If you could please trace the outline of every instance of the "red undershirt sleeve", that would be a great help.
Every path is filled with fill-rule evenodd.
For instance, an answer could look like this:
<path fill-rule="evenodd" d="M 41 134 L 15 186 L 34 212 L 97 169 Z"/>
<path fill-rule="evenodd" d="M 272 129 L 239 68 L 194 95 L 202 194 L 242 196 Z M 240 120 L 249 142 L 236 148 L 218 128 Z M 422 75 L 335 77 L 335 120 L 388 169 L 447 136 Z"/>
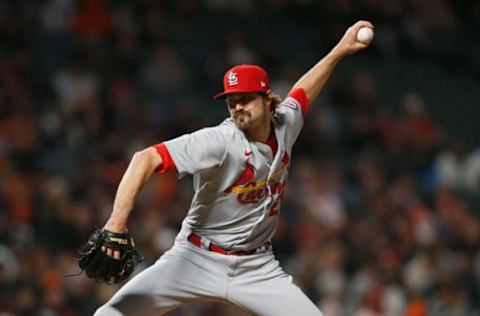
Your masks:
<path fill-rule="evenodd" d="M 164 173 L 170 171 L 177 171 L 176 165 L 175 164 L 168 150 L 168 149 L 164 143 L 163 143 L 158 144 L 153 146 L 161 157 L 162 159 L 162 165 L 155 170 L 157 172 Z"/>
<path fill-rule="evenodd" d="M 296 88 L 292 90 L 288 93 L 287 97 L 291 97 L 295 99 L 295 100 L 299 102 L 302 110 L 302 115 L 305 117 L 308 111 L 308 110 L 310 103 L 306 94 L 303 88 Z"/>

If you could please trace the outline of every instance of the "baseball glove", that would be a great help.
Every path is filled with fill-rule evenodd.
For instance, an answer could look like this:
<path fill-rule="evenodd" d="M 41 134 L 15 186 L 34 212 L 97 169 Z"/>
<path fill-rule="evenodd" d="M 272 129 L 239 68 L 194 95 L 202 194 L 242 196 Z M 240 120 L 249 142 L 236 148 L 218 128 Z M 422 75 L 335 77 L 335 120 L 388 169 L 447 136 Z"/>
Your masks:
<path fill-rule="evenodd" d="M 104 282 L 109 284 L 121 282 L 129 277 L 132 273 L 136 265 L 142 261 L 143 257 L 136 249 L 133 239 L 129 233 L 117 233 L 102 229 L 98 229 L 93 232 L 85 246 L 81 249 L 77 257 L 78 263 L 83 272 L 84 270 L 87 276 L 94 279 L 99 282 Z M 108 255 L 102 251 L 102 246 L 115 250 L 119 250 L 121 254 L 120 259 L 116 259 Z"/>

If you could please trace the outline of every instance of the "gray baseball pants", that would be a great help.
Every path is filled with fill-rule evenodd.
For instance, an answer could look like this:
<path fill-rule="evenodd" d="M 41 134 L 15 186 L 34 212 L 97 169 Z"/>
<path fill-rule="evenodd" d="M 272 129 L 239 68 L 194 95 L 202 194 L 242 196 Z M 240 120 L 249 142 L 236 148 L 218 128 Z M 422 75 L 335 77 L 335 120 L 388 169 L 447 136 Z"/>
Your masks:
<path fill-rule="evenodd" d="M 134 277 L 128 282 L 104 305 L 96 311 L 95 316 L 134 315 L 161 315 L 183 304 L 215 301 L 235 305 L 256 315 L 289 316 L 293 315 L 312 316 L 322 316 L 321 312 L 301 290 L 292 281 L 292 277 L 284 272 L 271 251 L 244 256 L 225 255 L 209 251 L 198 247 L 186 241 L 177 243 L 160 258 L 157 262 Z"/>

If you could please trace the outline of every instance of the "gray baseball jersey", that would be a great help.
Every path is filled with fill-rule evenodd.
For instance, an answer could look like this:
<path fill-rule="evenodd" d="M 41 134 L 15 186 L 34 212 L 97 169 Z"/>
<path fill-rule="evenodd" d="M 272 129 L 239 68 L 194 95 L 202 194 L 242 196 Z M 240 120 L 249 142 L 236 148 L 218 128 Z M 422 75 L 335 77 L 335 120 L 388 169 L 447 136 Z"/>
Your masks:
<path fill-rule="evenodd" d="M 302 111 L 299 102 L 290 96 L 277 109 L 272 121 L 278 146 L 274 157 L 268 144 L 249 141 L 230 118 L 217 126 L 204 129 L 166 142 L 159 146 L 168 150 L 168 164 L 164 159 L 164 166 L 174 164 L 180 177 L 190 173 L 194 175 L 195 195 L 174 246 L 163 255 L 156 263 L 133 278 L 114 295 L 109 301 L 96 311 L 95 316 L 144 315 L 161 315 L 183 304 L 215 301 L 231 304 L 257 315 L 274 316 L 301 315 L 324 316 L 293 281 L 292 277 L 283 271 L 269 247 L 262 247 L 273 235 L 285 186 L 292 147 L 303 125 Z M 226 255 L 209 250 L 210 243 L 234 251 L 261 249 L 249 255 Z M 186 240 L 192 233 L 200 237 L 200 245 Z"/>
<path fill-rule="evenodd" d="M 271 238 L 274 232 L 287 175 L 292 147 L 303 125 L 302 111 L 299 102 L 292 97 L 287 97 L 276 111 L 272 119 L 273 128 L 278 144 L 278 149 L 274 158 L 269 146 L 263 143 L 248 140 L 245 135 L 235 124 L 230 117 L 218 126 L 207 128 L 164 142 L 176 166 L 179 177 L 192 173 L 195 193 L 188 213 L 182 225 L 182 231 L 186 237 L 191 231 L 206 238 L 218 246 L 235 251 L 253 249 L 259 247 Z"/>

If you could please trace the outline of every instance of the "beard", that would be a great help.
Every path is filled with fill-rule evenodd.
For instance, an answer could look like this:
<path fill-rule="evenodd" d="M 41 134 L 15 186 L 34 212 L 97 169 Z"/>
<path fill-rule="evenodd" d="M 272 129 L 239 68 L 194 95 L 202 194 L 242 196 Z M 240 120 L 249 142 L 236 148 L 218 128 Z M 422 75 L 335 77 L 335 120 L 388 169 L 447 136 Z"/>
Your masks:
<path fill-rule="evenodd" d="M 252 127 L 252 123 L 250 114 L 245 112 L 246 113 L 241 113 L 234 116 L 233 115 L 233 119 L 236 125 L 240 130 L 244 131 L 248 130 Z"/>
<path fill-rule="evenodd" d="M 254 108 L 250 110 L 249 109 L 245 109 L 238 111 L 231 111 L 230 113 L 233 120 L 236 126 L 242 131 L 247 133 L 253 131 L 257 129 L 262 129 L 265 124 L 270 124 L 270 113 L 265 102 L 261 105 L 258 105 Z"/>

